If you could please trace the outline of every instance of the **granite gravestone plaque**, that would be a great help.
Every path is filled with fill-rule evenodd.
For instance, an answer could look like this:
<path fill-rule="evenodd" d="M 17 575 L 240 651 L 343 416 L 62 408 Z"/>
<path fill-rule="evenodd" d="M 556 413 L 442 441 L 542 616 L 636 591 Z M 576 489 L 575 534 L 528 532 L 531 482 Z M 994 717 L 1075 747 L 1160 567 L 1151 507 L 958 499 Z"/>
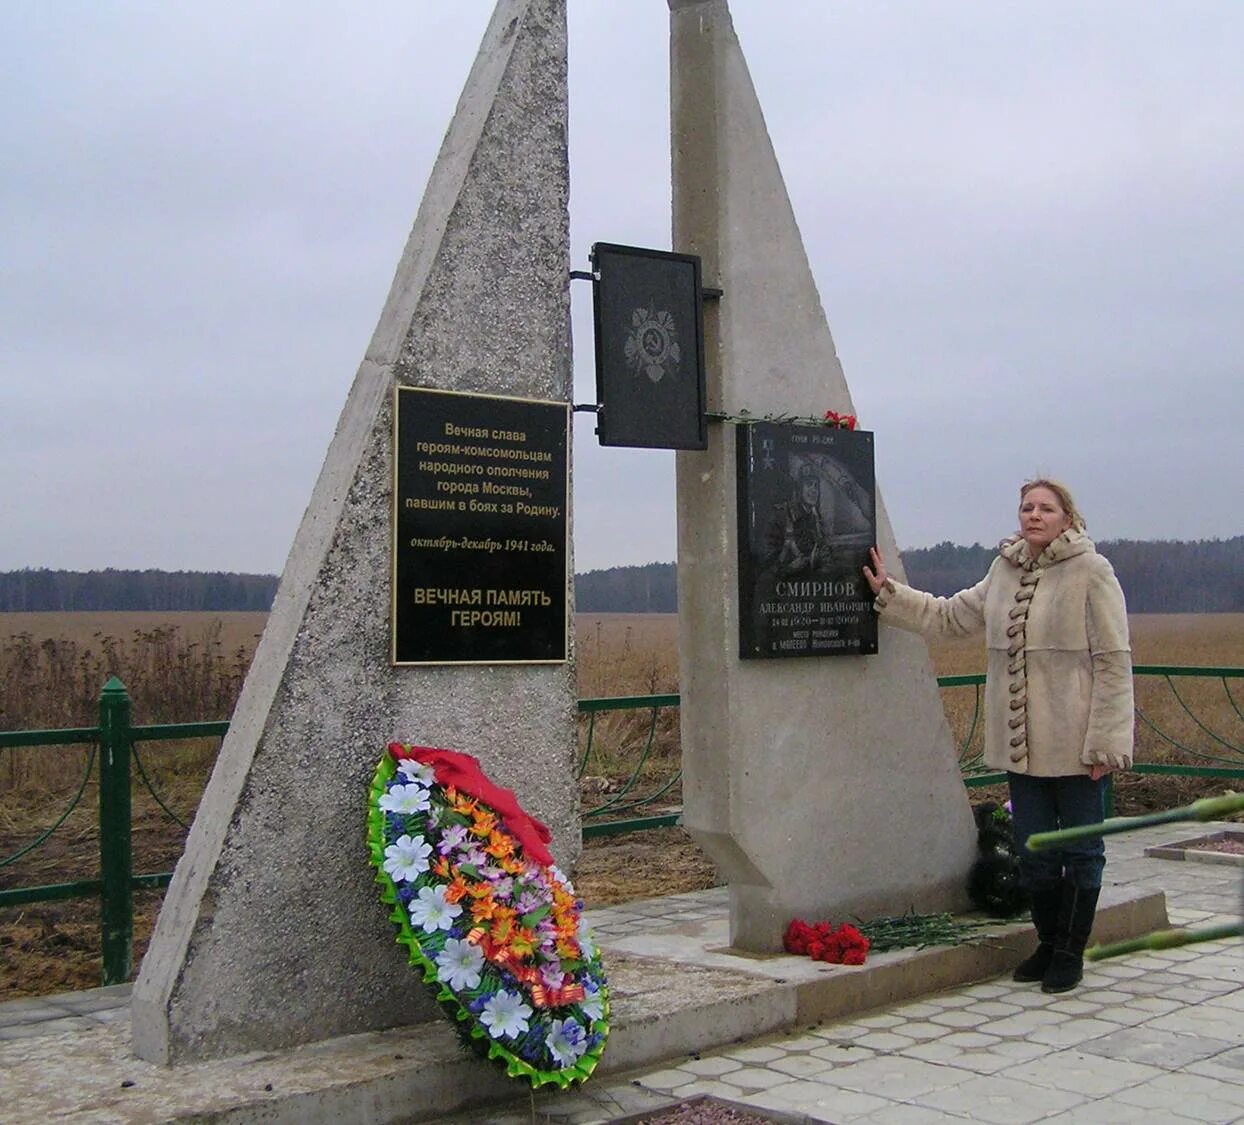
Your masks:
<path fill-rule="evenodd" d="M 601 445 L 612 446 L 701 450 L 707 448 L 700 258 L 690 255 L 600 243 L 592 246 L 591 259 L 597 277 L 593 284 L 598 405 L 597 432 Z"/>
<path fill-rule="evenodd" d="M 754 423 L 737 427 L 738 548 L 740 656 L 746 659 L 876 653 L 877 623 L 862 568 L 876 539 L 873 433 L 813 425 Z"/>
<path fill-rule="evenodd" d="M 395 396 L 392 616 L 392 662 L 398 664 L 562 662 L 567 659 L 568 404 L 398 387 Z"/>

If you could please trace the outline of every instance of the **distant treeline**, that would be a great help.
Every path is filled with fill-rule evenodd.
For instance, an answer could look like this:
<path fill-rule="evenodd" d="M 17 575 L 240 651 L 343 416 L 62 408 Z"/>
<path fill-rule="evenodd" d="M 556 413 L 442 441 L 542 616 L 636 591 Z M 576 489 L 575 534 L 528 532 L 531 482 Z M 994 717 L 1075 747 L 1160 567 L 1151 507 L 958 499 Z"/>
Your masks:
<path fill-rule="evenodd" d="M 278 584 L 277 576 L 233 573 L 110 569 L 84 572 L 29 568 L 0 574 L 0 611 L 15 612 L 57 611 L 269 611 Z"/>
<path fill-rule="evenodd" d="M 28 569 L 0 574 L 0 611 L 265 611 L 270 608 L 278 581 L 277 576 L 215 572 L 105 570 L 86 572 Z M 1141 613 L 1244 612 L 1244 535 L 1225 540 L 1177 541 L 1103 541 L 1097 547 L 1112 562 L 1127 597 L 1129 610 Z M 676 569 L 673 563 L 596 570 L 575 576 L 576 610 L 591 613 L 626 612 L 667 613 L 677 612 Z M 977 582 L 986 572 L 997 550 L 977 544 L 967 547 L 945 542 L 936 546 L 903 551 L 902 558 L 911 585 L 944 596 Z"/>
<path fill-rule="evenodd" d="M 575 577 L 575 607 L 577 612 L 592 613 L 627 612 L 672 613 L 677 611 L 676 567 L 674 563 L 653 563 L 642 566 L 618 567 L 579 574 Z"/>
<path fill-rule="evenodd" d="M 1225 540 L 1179 541 L 1106 541 L 1096 544 L 1116 570 L 1132 613 L 1244 612 L 1244 535 Z M 576 576 L 576 607 L 579 612 L 677 612 L 676 571 L 672 563 L 594 571 Z M 910 584 L 944 597 L 977 582 L 986 574 L 997 549 L 976 544 L 966 547 L 945 542 L 936 546 L 902 551 L 902 559 Z"/>
<path fill-rule="evenodd" d="M 1175 541 L 1112 540 L 1097 543 L 1098 551 L 1110 560 L 1123 588 L 1131 613 L 1244 612 L 1244 535 L 1225 540 Z M 945 597 L 982 579 L 997 551 L 977 544 L 967 548 L 946 542 L 937 546 L 903 551 L 902 558 L 910 584 Z"/>

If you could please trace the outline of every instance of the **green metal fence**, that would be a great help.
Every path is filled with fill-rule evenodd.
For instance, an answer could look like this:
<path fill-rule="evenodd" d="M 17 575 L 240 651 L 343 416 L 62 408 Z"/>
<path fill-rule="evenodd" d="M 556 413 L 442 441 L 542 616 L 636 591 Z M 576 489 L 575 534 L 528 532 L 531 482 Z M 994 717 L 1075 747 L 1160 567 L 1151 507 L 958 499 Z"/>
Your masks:
<path fill-rule="evenodd" d="M 113 676 L 100 692 L 98 727 L 0 732 L 0 749 L 89 745 L 91 749 L 75 791 L 52 825 L 9 857 L 0 857 L 0 874 L 53 836 L 81 801 L 99 759 L 99 877 L 75 882 L 0 890 L 0 908 L 36 902 L 99 896 L 104 985 L 127 981 L 132 969 L 133 895 L 136 890 L 164 888 L 172 872 L 134 874 L 132 861 L 131 796 L 134 771 L 167 816 L 182 824 L 161 799 L 144 767 L 138 744 L 222 737 L 228 729 L 227 721 L 132 725 L 130 700 L 124 685 Z M 678 694 L 582 699 L 578 705 L 582 720 L 578 772 L 585 797 L 583 837 L 588 838 L 678 824 L 681 813 L 681 773 L 677 737 Z M 1230 684 L 1244 677 L 1244 668 L 1136 666 L 1133 674 L 1141 681 L 1153 677 L 1166 684 L 1184 718 L 1166 729 L 1150 711 L 1147 692 L 1137 691 L 1138 760 L 1133 773 L 1244 779 L 1244 745 L 1202 719 L 1178 683 L 1190 679 L 1219 682 L 1231 720 L 1244 725 L 1244 717 Z M 956 716 L 955 726 L 965 784 L 972 787 L 1001 783 L 1006 774 L 986 771 L 981 762 L 983 674 L 939 677 L 941 689 L 974 688 L 974 703 Z M 1157 756 L 1176 754 L 1192 761 L 1139 761 L 1146 746 Z"/>
<path fill-rule="evenodd" d="M 658 725 L 663 715 L 675 713 L 681 700 L 677 693 L 647 696 L 582 699 L 578 705 L 580 714 L 586 716 L 586 729 L 582 734 L 578 775 L 581 780 L 593 777 L 589 772 L 594 750 L 601 752 L 596 738 L 598 717 L 605 714 L 626 716 L 634 712 L 643 712 L 648 717 L 630 725 L 628 742 L 615 757 L 627 764 L 622 771 L 625 775 L 595 797 L 588 788 L 586 807 L 583 812 L 583 835 L 585 839 L 638 830 L 676 825 L 682 813 L 676 808 L 654 815 L 649 811 L 663 803 L 668 804 L 680 795 L 681 769 L 658 771 L 650 783 L 645 777 L 645 771 L 658 751 Z"/>
<path fill-rule="evenodd" d="M 1221 687 L 1225 713 L 1234 721 L 1244 725 L 1244 717 L 1230 683 L 1244 678 L 1244 667 L 1137 665 L 1133 669 L 1137 692 L 1136 715 L 1137 741 L 1136 760 L 1130 772 L 1136 774 L 1244 780 L 1244 735 L 1231 740 L 1199 718 L 1179 683 L 1190 678 L 1203 681 L 1217 681 Z M 960 740 L 959 761 L 968 788 L 1005 783 L 1006 773 L 987 771 L 982 762 L 982 713 L 984 674 L 939 677 L 940 687 L 974 687 L 975 697 L 966 735 Z M 1170 693 L 1176 712 L 1184 717 L 1183 728 L 1164 729 L 1150 710 L 1145 687 L 1148 680 L 1160 681 Z M 1106 793 L 1106 816 L 1114 815 L 1114 778 L 1108 778 Z M 1144 761 L 1145 756 L 1162 757 L 1164 751 L 1190 759 L 1178 761 Z M 1194 746 L 1188 734 L 1200 735 L 1202 746 Z"/>
<path fill-rule="evenodd" d="M 99 877 L 74 882 L 0 890 L 0 907 L 84 897 L 99 896 L 103 986 L 128 981 L 132 967 L 133 921 L 133 894 L 135 890 L 164 888 L 171 880 L 171 872 L 134 874 L 132 859 L 131 796 L 134 764 L 142 781 L 167 814 L 177 820 L 159 798 L 136 751 L 139 743 L 224 736 L 228 721 L 144 725 L 134 726 L 131 721 L 131 701 L 124 685 L 114 675 L 104 686 L 100 694 L 98 727 L 46 730 L 0 731 L 0 750 L 23 747 L 58 747 L 87 744 L 92 747 L 77 788 L 52 825 L 12 855 L 0 858 L 0 872 L 39 847 L 63 824 L 82 799 L 98 758 Z"/>

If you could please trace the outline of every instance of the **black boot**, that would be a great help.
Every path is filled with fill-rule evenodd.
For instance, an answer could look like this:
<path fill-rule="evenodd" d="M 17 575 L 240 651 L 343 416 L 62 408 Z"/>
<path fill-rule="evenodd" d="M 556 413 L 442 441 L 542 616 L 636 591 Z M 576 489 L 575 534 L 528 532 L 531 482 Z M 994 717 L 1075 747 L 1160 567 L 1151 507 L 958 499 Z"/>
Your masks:
<path fill-rule="evenodd" d="M 1013 981 L 1028 983 L 1043 980 L 1052 961 L 1059 933 L 1059 917 L 1063 899 L 1063 886 L 1061 882 L 1035 887 L 1032 893 L 1031 914 L 1039 943 L 1035 952 L 1015 968 L 1013 975 Z"/>
<path fill-rule="evenodd" d="M 1059 993 L 1069 991 L 1081 981 L 1083 973 L 1083 954 L 1091 934 L 1100 888 L 1080 888 L 1067 883 L 1066 892 L 1067 923 L 1042 982 L 1042 991 L 1046 993 Z"/>

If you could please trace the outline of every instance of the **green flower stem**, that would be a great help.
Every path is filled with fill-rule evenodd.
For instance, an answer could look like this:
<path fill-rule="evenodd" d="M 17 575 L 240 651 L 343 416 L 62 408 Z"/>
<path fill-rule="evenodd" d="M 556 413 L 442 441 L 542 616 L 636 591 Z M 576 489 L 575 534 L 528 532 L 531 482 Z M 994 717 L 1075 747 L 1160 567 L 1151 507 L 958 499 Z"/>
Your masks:
<path fill-rule="evenodd" d="M 1108 819 L 1099 824 L 1079 826 L 1051 832 L 1036 833 L 1029 837 L 1026 845 L 1029 850 L 1038 851 L 1085 839 L 1121 833 L 1166 823 L 1216 820 L 1244 811 L 1244 794 L 1229 794 L 1221 797 L 1200 799 L 1186 806 L 1144 816 Z"/>
<path fill-rule="evenodd" d="M 1097 961 L 1137 952 L 1169 949 L 1194 944 L 1244 935 L 1244 923 L 1231 923 L 1193 930 L 1179 928 L 1156 931 L 1142 937 L 1102 946 L 1095 946 L 1086 951 L 1085 956 L 1088 960 Z"/>
<path fill-rule="evenodd" d="M 973 937 L 980 929 L 989 927 L 990 923 L 957 921 L 950 913 L 919 915 L 914 914 L 880 918 L 858 923 L 857 927 L 870 943 L 870 951 L 883 952 L 900 948 L 923 948 L 934 945 L 959 945 Z"/>

